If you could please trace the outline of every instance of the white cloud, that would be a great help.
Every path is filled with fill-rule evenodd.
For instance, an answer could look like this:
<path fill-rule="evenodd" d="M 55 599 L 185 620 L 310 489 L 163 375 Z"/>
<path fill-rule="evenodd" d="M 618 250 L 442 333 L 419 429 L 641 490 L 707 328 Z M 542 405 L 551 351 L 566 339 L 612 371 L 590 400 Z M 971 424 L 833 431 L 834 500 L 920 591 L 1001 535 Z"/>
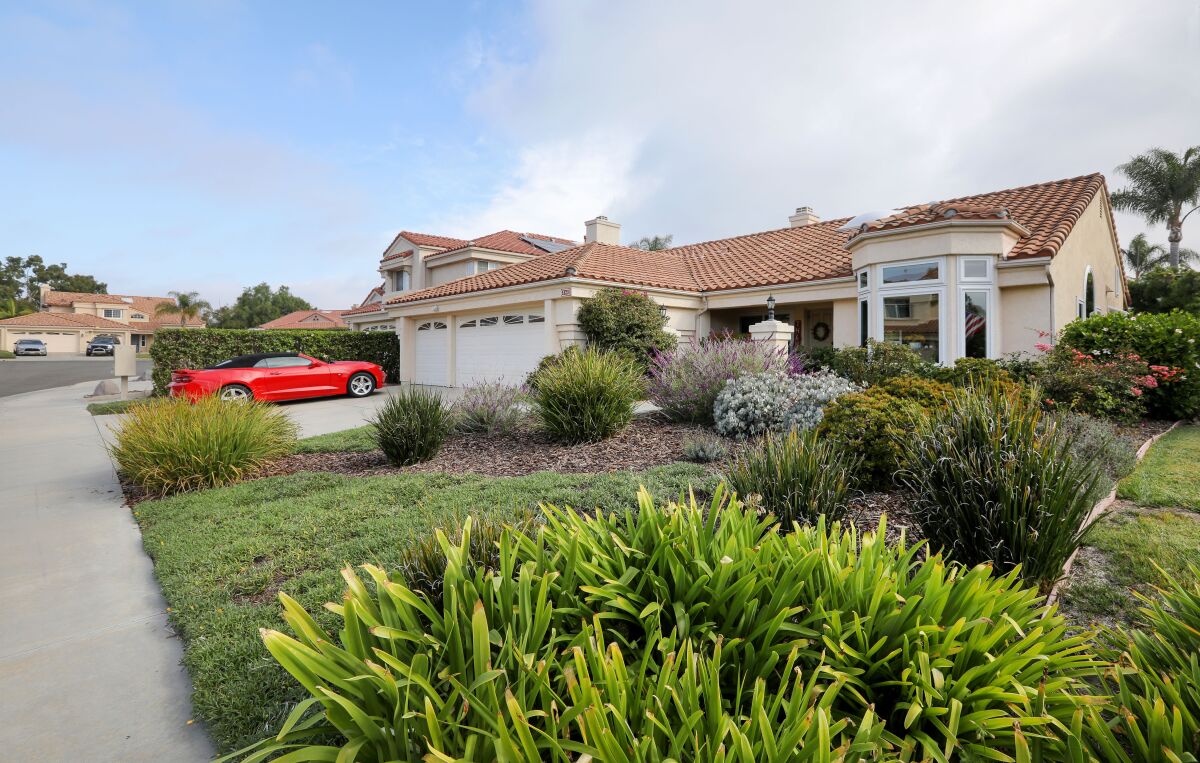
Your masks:
<path fill-rule="evenodd" d="M 599 207 L 610 208 L 628 236 L 671 232 L 681 242 L 782 226 L 793 206 L 809 203 L 825 218 L 1100 170 L 1115 184 L 1114 166 L 1153 144 L 1181 148 L 1200 142 L 1200 44 L 1200 6 L 1186 0 L 1147 4 L 1108 0 L 1028 0 L 992 5 L 941 0 L 908 4 L 696 1 L 559 3 L 544 0 L 531 8 L 532 37 L 543 45 L 532 60 L 490 63 L 490 76 L 471 98 L 473 108 L 526 150 L 514 178 L 477 212 L 477 218 L 508 226 L 506 215 L 536 214 L 550 227 L 575 226 Z M 607 172 L 584 171 L 594 185 L 569 187 L 570 168 L 588 165 L 589 136 L 611 134 L 637 154 L 611 161 L 600 146 L 592 156 Z M 565 146 L 582 153 L 569 162 L 541 160 Z M 1135 225 L 1123 218 L 1122 236 Z"/>

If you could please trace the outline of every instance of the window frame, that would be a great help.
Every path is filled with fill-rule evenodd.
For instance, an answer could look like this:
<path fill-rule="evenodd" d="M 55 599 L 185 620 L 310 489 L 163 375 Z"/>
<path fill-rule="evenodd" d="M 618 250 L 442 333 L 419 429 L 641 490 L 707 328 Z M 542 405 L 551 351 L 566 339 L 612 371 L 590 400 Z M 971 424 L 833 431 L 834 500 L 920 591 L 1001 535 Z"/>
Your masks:
<path fill-rule="evenodd" d="M 102 317 L 107 318 L 105 319 L 120 318 L 122 311 L 120 308 L 103 308 L 102 310 L 103 314 Z"/>
<path fill-rule="evenodd" d="M 880 290 L 904 288 L 915 286 L 927 287 L 931 285 L 945 284 L 946 275 L 946 257 L 931 257 L 882 263 L 876 264 L 879 272 L 876 289 Z M 909 281 L 887 282 L 885 274 L 887 269 L 924 265 L 925 264 L 933 264 L 937 266 L 937 278 Z"/>
<path fill-rule="evenodd" d="M 994 280 L 993 271 L 994 263 L 992 257 L 968 257 L 960 256 L 958 259 L 958 279 L 960 283 L 985 284 L 990 283 Z M 966 272 L 966 267 L 968 263 L 983 263 L 985 267 L 985 274 L 982 276 L 968 276 Z"/>
<path fill-rule="evenodd" d="M 968 292 L 985 292 L 987 296 L 985 319 L 985 358 L 996 358 L 997 344 L 999 293 L 994 284 L 972 284 L 962 286 L 957 290 L 958 296 L 955 307 L 956 314 L 960 316 L 962 322 L 961 329 L 958 333 L 959 345 L 957 349 L 957 358 L 964 358 L 968 357 L 966 353 L 967 341 L 965 321 L 966 321 L 966 296 Z"/>

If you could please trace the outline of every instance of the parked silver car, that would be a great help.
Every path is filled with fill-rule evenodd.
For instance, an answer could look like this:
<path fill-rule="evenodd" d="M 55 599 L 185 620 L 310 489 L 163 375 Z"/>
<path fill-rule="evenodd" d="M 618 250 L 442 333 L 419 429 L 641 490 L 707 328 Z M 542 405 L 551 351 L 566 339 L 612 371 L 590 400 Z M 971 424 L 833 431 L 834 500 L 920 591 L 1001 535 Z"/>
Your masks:
<path fill-rule="evenodd" d="M 14 348 L 14 354 L 18 356 L 28 355 L 43 356 L 47 356 L 47 347 L 43 340 L 36 339 L 21 339 L 16 341 Z"/>

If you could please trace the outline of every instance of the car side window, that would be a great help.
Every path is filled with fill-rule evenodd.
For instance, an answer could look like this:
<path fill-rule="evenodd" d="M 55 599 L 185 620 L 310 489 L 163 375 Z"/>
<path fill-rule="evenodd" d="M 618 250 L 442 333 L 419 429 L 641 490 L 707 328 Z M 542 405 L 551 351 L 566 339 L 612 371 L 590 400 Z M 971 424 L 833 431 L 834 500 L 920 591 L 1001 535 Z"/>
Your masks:
<path fill-rule="evenodd" d="M 264 358 L 256 362 L 253 367 L 256 368 L 268 368 L 272 367 L 271 362 L 274 358 Z"/>
<path fill-rule="evenodd" d="M 312 362 L 303 357 L 285 356 L 265 359 L 268 368 L 286 368 L 307 367 Z"/>

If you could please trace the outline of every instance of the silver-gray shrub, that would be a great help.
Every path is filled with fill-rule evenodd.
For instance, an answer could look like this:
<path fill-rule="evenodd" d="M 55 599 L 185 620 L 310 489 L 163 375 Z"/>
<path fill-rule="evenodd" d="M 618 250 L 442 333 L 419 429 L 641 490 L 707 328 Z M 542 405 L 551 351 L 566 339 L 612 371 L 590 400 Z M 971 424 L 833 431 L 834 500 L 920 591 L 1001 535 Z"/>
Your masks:
<path fill-rule="evenodd" d="M 739 439 L 759 436 L 771 431 L 782 432 L 792 429 L 805 430 L 819 423 L 826 405 L 841 395 L 862 389 L 857 385 L 829 371 L 792 376 L 780 370 L 742 376 L 729 381 L 717 396 L 713 409 L 715 430 L 720 434 Z"/>
<path fill-rule="evenodd" d="M 527 397 L 520 387 L 508 385 L 498 382 L 486 382 L 464 386 L 462 396 L 454 403 L 455 423 L 458 431 L 481 433 L 491 436 L 511 434 L 518 429 L 527 414 Z"/>

